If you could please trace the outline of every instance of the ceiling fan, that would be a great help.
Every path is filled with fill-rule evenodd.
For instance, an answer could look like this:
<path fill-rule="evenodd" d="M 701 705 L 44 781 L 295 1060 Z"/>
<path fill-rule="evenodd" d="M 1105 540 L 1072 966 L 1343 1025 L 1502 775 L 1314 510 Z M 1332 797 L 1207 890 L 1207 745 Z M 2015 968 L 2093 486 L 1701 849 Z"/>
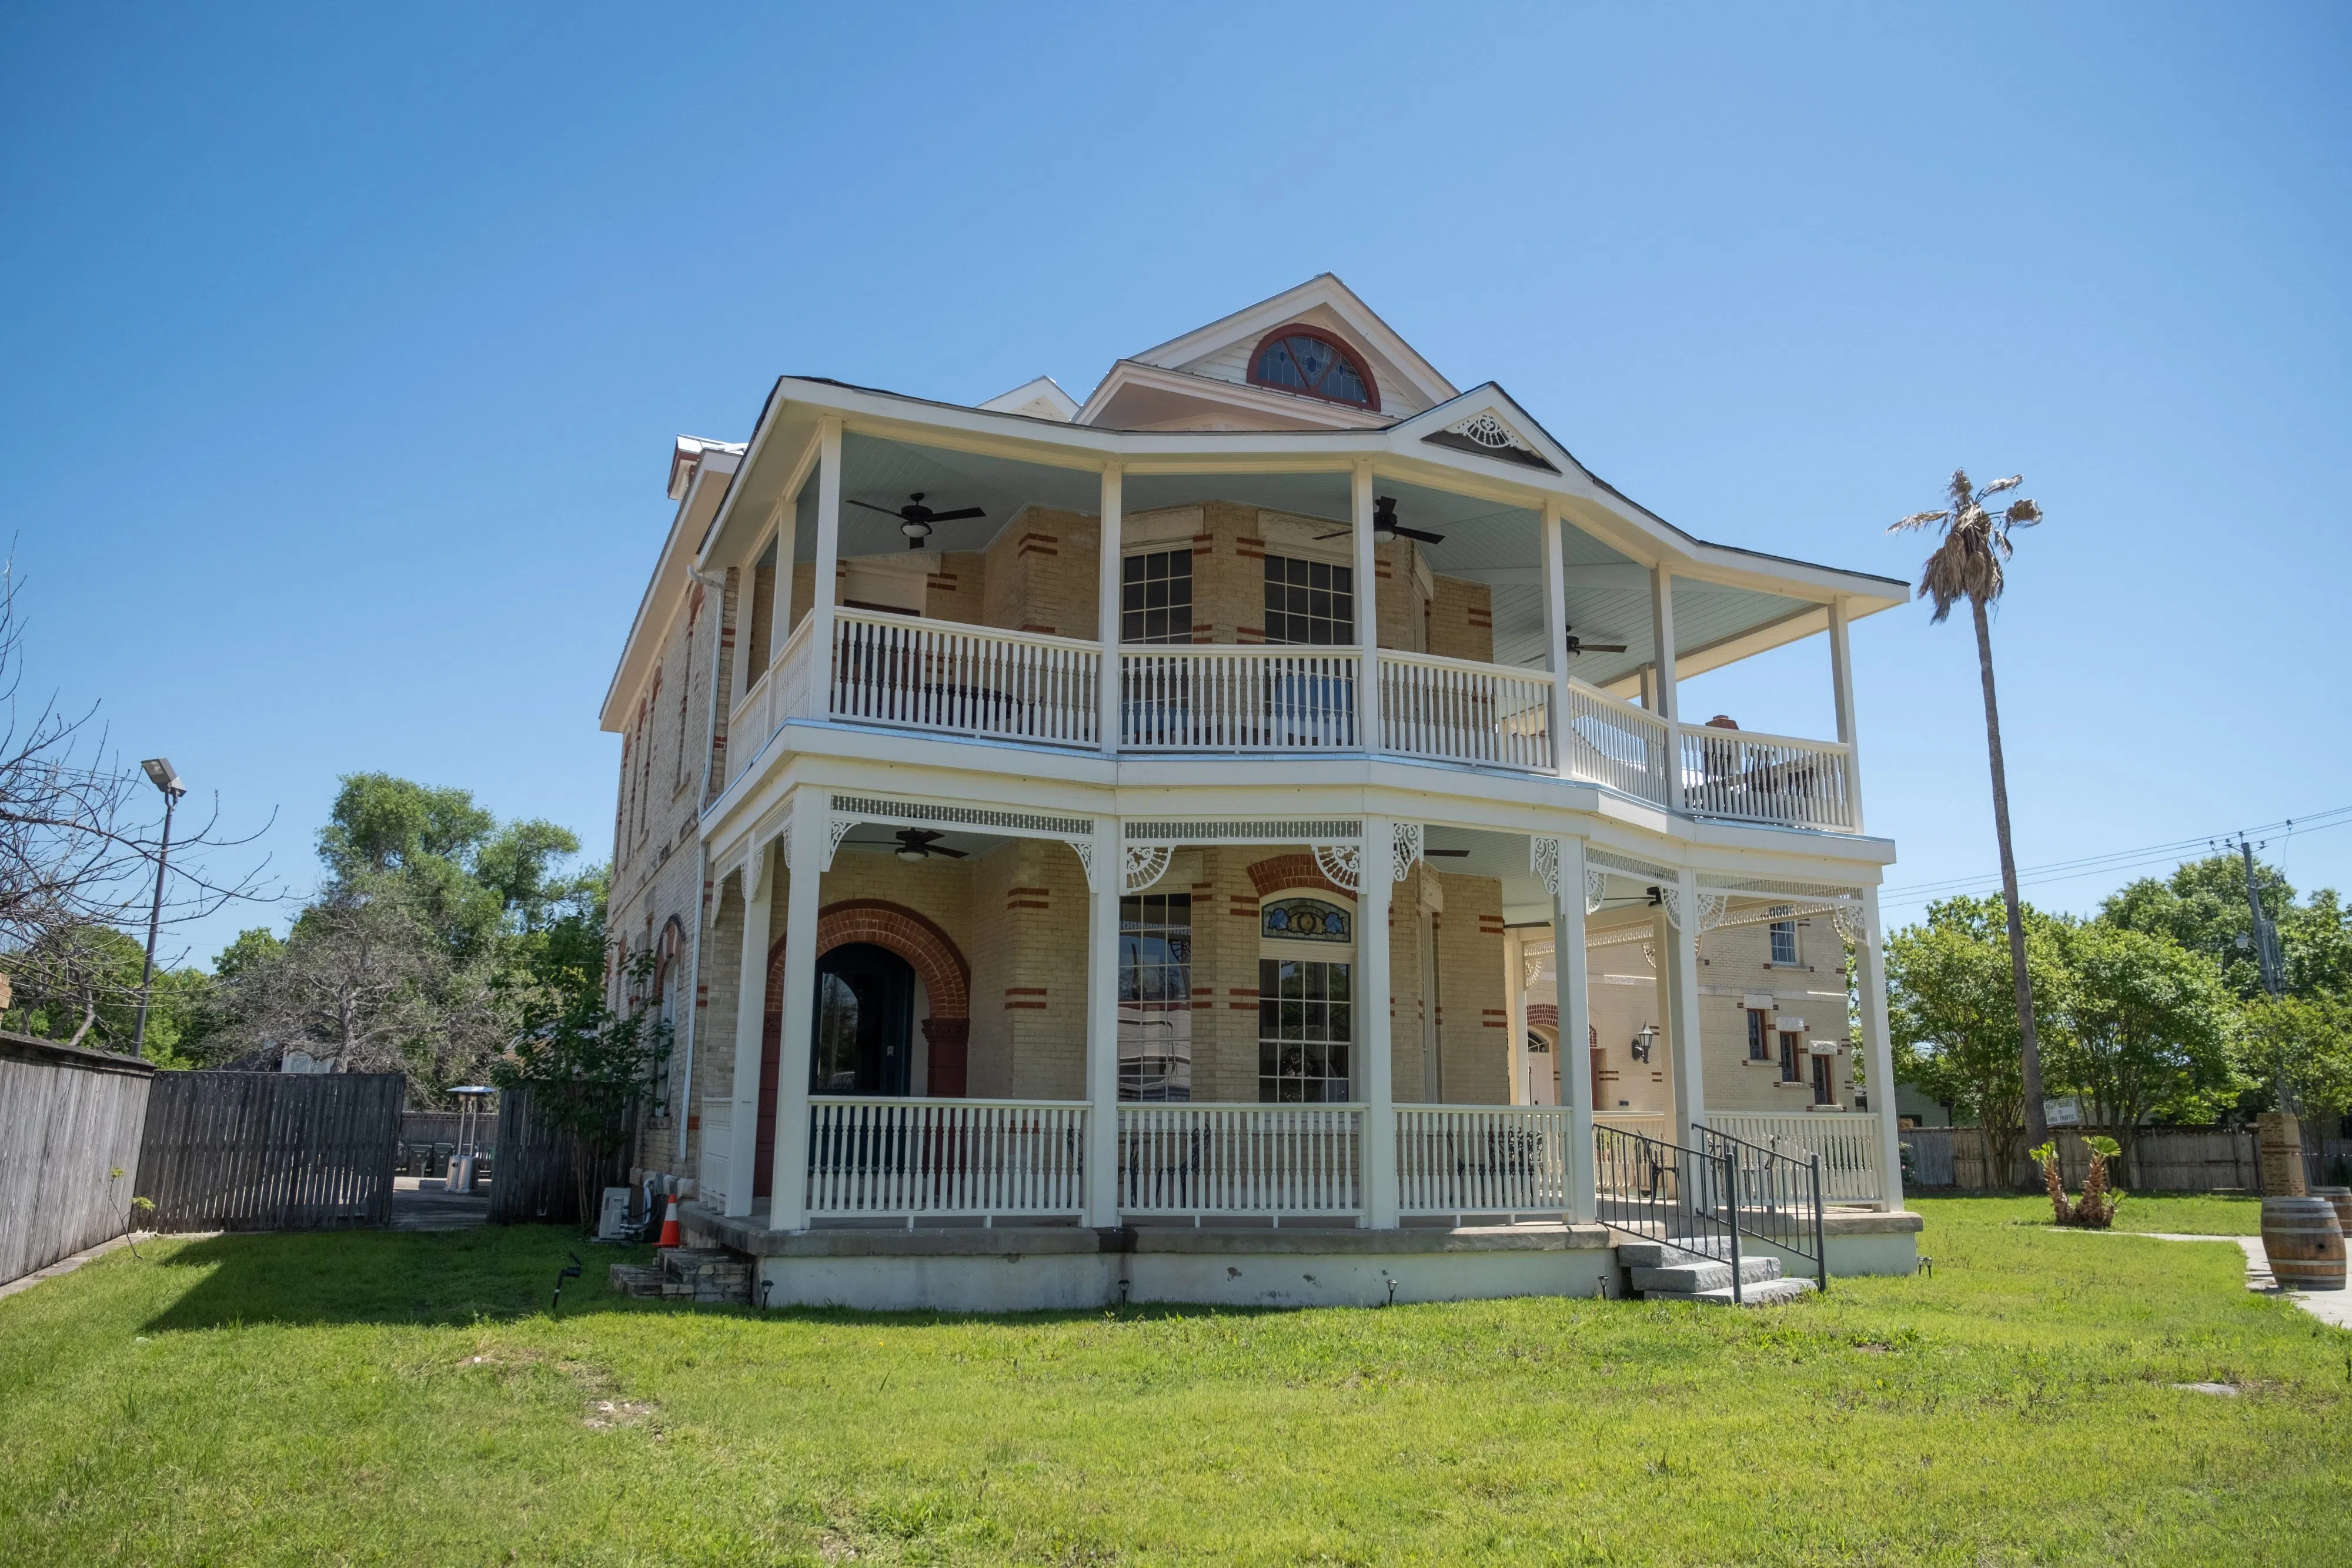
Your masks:
<path fill-rule="evenodd" d="M 1404 526 L 1396 519 L 1396 500 L 1389 496 L 1375 498 L 1374 515 L 1372 528 L 1375 540 L 1387 543 L 1400 537 L 1429 544 L 1442 543 L 1446 536 Z M 1342 529 L 1318 537 L 1318 540 L 1345 537 L 1350 530 Z"/>
<path fill-rule="evenodd" d="M 975 507 L 939 512 L 923 505 L 924 492 L 911 493 L 909 504 L 893 508 L 849 498 L 847 504 L 898 518 L 901 531 L 908 538 L 909 549 L 922 549 L 934 523 L 984 517 L 985 509 Z"/>
<path fill-rule="evenodd" d="M 1573 629 L 1566 628 L 1566 651 L 1571 657 L 1585 652 L 1602 653 L 1623 653 L 1628 651 L 1626 644 L 1605 644 L 1586 642 L 1573 633 Z"/>
<path fill-rule="evenodd" d="M 897 831 L 892 840 L 844 840 L 845 844 L 866 847 L 895 847 L 893 852 L 898 859 L 911 863 L 919 862 L 935 854 L 951 858 L 968 858 L 968 852 L 938 842 L 946 836 L 940 831 L 904 827 Z"/>

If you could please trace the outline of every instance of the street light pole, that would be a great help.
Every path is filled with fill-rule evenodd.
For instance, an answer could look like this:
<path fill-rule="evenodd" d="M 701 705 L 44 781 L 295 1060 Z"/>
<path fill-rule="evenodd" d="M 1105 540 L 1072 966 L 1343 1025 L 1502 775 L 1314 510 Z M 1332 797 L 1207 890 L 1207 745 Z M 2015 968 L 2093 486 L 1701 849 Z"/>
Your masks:
<path fill-rule="evenodd" d="M 152 986 L 173 820 L 177 800 L 185 793 L 185 788 L 167 759 L 160 758 L 144 760 L 142 766 L 149 778 L 166 797 L 166 811 L 159 847 L 158 864 L 133 1044 L 133 1055 L 143 1056 L 143 1044 L 152 992 Z"/>

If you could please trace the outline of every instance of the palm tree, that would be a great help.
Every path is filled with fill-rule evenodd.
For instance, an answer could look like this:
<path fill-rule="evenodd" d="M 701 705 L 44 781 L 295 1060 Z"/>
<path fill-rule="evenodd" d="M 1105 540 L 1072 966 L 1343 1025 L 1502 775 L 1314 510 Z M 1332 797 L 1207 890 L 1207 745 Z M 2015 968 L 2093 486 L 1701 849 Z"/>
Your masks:
<path fill-rule="evenodd" d="M 1985 503 L 2021 484 L 2018 475 L 1976 489 L 1965 471 L 1955 471 L 1948 485 L 1949 505 L 1943 509 L 1912 514 L 1889 527 L 1890 533 L 1941 525 L 1942 540 L 1925 564 L 1917 593 L 1935 600 L 1934 623 L 1944 622 L 1952 606 L 1965 598 L 1971 605 L 1984 700 L 1994 810 L 2021 1040 L 2021 1062 L 2027 1147 L 2038 1147 L 2048 1141 L 2035 1021 L 2012 845 L 1987 607 L 2000 596 L 2004 584 L 2004 564 L 2012 555 L 2009 529 L 2039 524 L 2043 515 L 2034 500 L 2021 498 L 1994 512 Z"/>

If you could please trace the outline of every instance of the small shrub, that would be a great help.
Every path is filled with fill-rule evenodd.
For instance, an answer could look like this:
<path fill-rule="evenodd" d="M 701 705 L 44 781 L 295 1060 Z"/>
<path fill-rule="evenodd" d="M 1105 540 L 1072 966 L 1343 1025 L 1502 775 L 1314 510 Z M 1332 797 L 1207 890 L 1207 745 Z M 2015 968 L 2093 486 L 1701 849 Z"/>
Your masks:
<path fill-rule="evenodd" d="M 2109 1228 L 2124 1193 L 2109 1186 L 2107 1178 L 2110 1163 L 2120 1156 L 2120 1145 L 2109 1137 L 2095 1135 L 2084 1140 L 2091 1156 L 2081 1197 L 2070 1203 L 2065 1194 L 2055 1141 L 2040 1145 L 2032 1152 L 2042 1173 L 2044 1186 L 2053 1204 L 2056 1225 L 2092 1228 Z"/>

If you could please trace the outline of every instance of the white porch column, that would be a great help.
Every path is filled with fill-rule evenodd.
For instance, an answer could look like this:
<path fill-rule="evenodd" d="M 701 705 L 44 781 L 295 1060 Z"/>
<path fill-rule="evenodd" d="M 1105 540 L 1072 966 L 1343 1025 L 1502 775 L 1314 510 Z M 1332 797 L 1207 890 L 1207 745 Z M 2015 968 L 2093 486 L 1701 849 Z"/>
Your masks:
<path fill-rule="evenodd" d="M 1863 803 L 1859 777 L 1849 619 L 1845 600 L 1833 598 L 1827 609 L 1837 739 L 1846 751 L 1847 783 L 1851 800 L 1853 830 L 1858 833 L 1864 830 Z"/>
<path fill-rule="evenodd" d="M 772 845 L 758 843 L 740 875 L 744 904 L 736 1022 L 725 1213 L 731 1217 L 747 1217 L 751 1213 L 757 1139 L 758 1101 L 769 949 L 771 944 Z"/>
<path fill-rule="evenodd" d="M 831 848 L 824 792 L 812 788 L 797 791 L 788 873 L 771 1226 L 777 1229 L 798 1231 L 807 1228 L 807 1173 L 809 1165 L 811 1040 L 815 1000 L 814 969 L 823 864 Z"/>
<path fill-rule="evenodd" d="M 1517 932 L 1506 931 L 1503 947 L 1508 1037 L 1507 1056 L 1510 1065 L 1510 1103 L 1533 1104 L 1548 1103 L 1537 1092 L 1533 1059 L 1527 1048 L 1528 1031 L 1524 941 Z"/>
<path fill-rule="evenodd" d="M 813 661 L 811 667 L 810 716 L 822 718 L 830 714 L 833 695 L 843 483 L 843 423 L 837 416 L 820 419 L 818 497 L 809 655 Z M 790 564 L 780 563 L 781 594 L 787 607 L 780 613 L 789 618 Z"/>
<path fill-rule="evenodd" d="M 1357 1009 L 1366 1103 L 1363 1145 L 1365 1226 L 1376 1228 L 1395 1228 L 1400 1224 L 1400 1194 L 1394 1104 L 1389 917 L 1393 883 L 1393 829 L 1390 819 L 1366 818 L 1362 824 L 1357 893 Z"/>
<path fill-rule="evenodd" d="M 1658 716 L 1671 724 L 1678 719 L 1671 572 L 1663 565 L 1652 569 L 1651 579 L 1654 648 L 1654 682 Z"/>
<path fill-rule="evenodd" d="M 1381 734 L 1378 654 L 1377 563 L 1374 549 L 1374 477 L 1370 461 L 1359 461 L 1351 473 L 1351 508 L 1358 641 L 1361 654 L 1357 685 L 1356 721 L 1359 744 L 1367 751 L 1381 750 L 1385 737 Z M 1374 845 L 1368 825 L 1364 850 L 1366 865 L 1370 867 Z M 1389 852 L 1385 838 L 1379 844 L 1383 868 Z"/>
<path fill-rule="evenodd" d="M 1088 1224 L 1101 1228 L 1118 1225 L 1118 995 L 1120 901 L 1125 882 L 1118 822 L 1098 818 L 1094 840 L 1087 965 L 1086 1085 L 1088 1106 L 1085 1147 L 1085 1204 Z"/>
<path fill-rule="evenodd" d="M 1098 702 L 1097 730 L 1101 749 L 1106 755 L 1116 756 L 1120 746 L 1122 674 L 1119 653 L 1121 622 L 1123 507 L 1123 469 L 1117 463 L 1107 465 L 1101 476 L 1097 633 L 1101 661 L 1097 692 Z"/>
<path fill-rule="evenodd" d="M 1703 1055 L 1700 1036 L 1700 997 L 1697 972 L 1697 885 L 1696 873 L 1686 869 L 1678 873 L 1679 908 L 1667 931 L 1662 967 L 1666 984 L 1673 1069 L 1672 1077 L 1673 1106 L 1672 1136 L 1675 1143 L 1695 1146 L 1694 1125 L 1705 1122 Z"/>
<path fill-rule="evenodd" d="M 1862 1027 L 1868 1058 L 1866 1076 L 1872 1110 L 1878 1122 L 1883 1191 L 1882 1207 L 1891 1213 L 1903 1207 L 1900 1153 L 1881 921 L 1875 887 L 1863 889 L 1863 940 L 1856 944 L 1857 981 Z"/>
<path fill-rule="evenodd" d="M 1652 570 L 1652 599 L 1654 652 L 1650 685 L 1645 696 L 1665 726 L 1660 798 L 1670 810 L 1681 810 L 1685 805 L 1681 759 L 1681 739 L 1677 729 L 1678 707 L 1671 573 L 1663 564 Z"/>
<path fill-rule="evenodd" d="M 1591 1034 L 1585 899 L 1585 841 L 1575 836 L 1559 839 L 1559 869 L 1553 912 L 1554 962 L 1559 1038 L 1555 1047 L 1564 1103 L 1571 1107 L 1569 1166 L 1570 1222 L 1589 1224 L 1596 1218 L 1595 1106 L 1589 1045 Z"/>
<path fill-rule="evenodd" d="M 1551 737 L 1555 752 L 1555 769 L 1561 778 L 1572 777 L 1570 673 L 1565 641 L 1568 632 L 1564 594 L 1564 561 L 1560 503 L 1556 497 L 1546 499 L 1541 526 L 1542 569 L 1545 583 L 1545 626 L 1553 685 Z"/>

